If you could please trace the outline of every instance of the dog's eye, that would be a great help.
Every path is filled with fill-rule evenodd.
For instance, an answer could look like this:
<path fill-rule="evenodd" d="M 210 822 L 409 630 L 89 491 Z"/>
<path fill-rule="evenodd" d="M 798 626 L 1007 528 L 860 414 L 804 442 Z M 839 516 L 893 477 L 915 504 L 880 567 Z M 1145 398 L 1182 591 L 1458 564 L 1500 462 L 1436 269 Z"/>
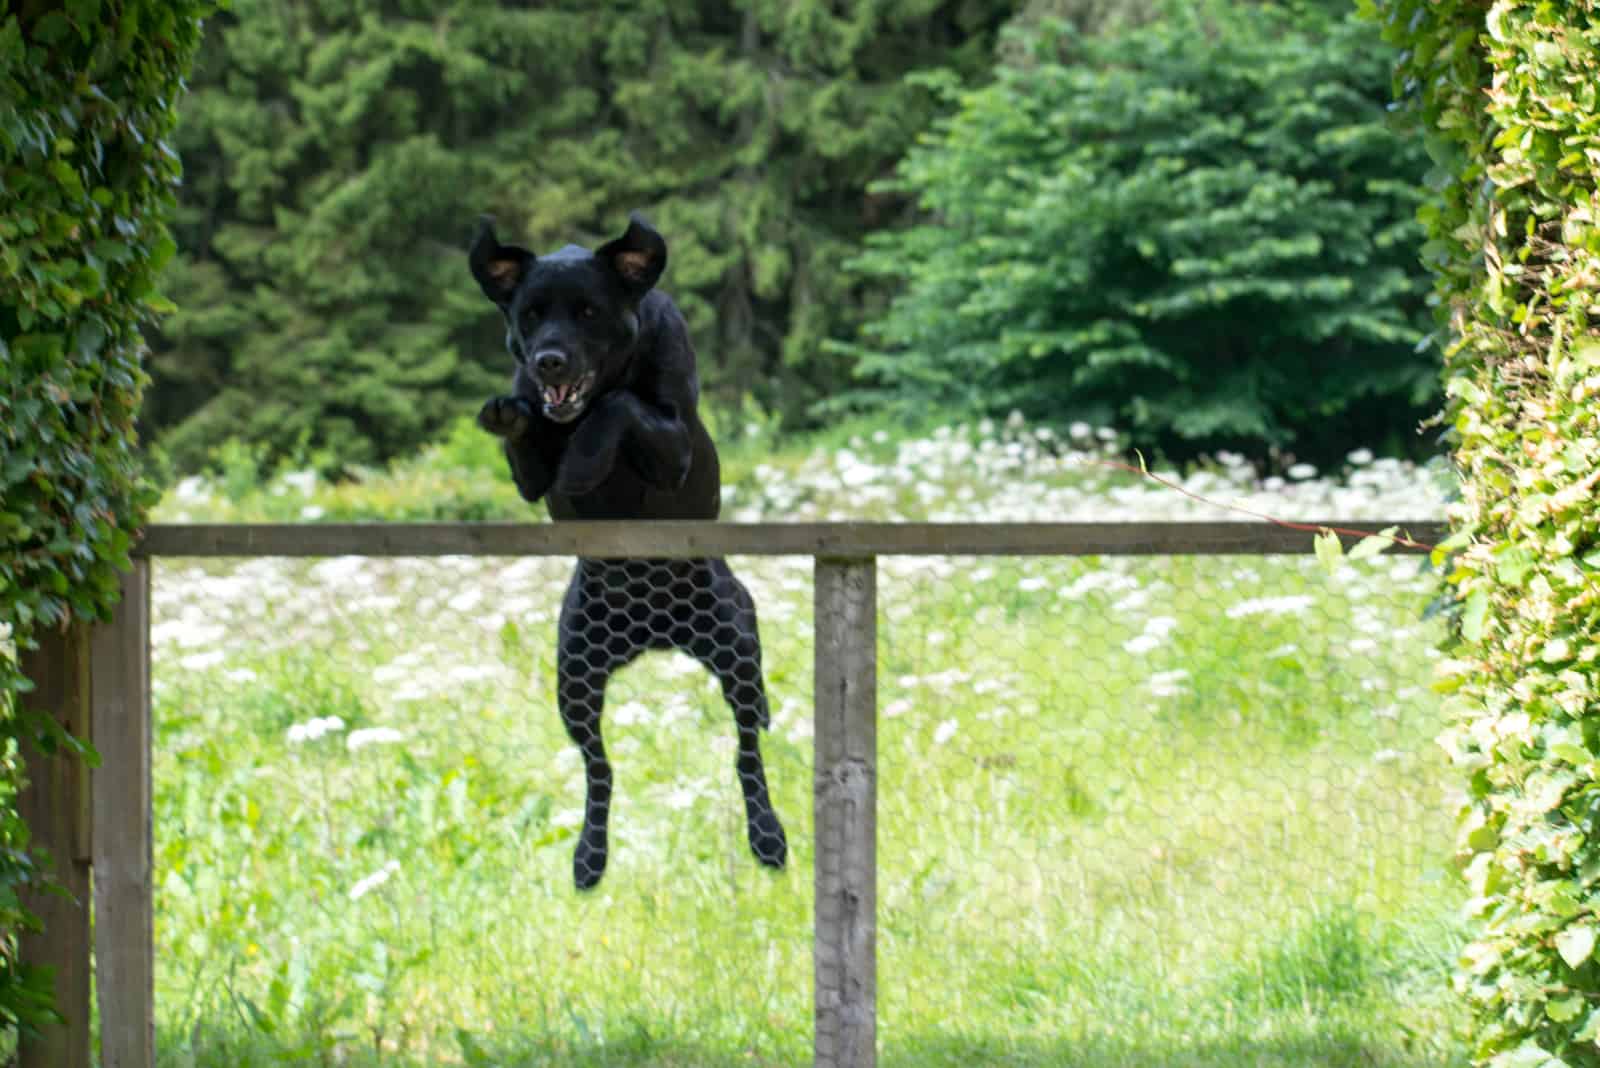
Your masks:
<path fill-rule="evenodd" d="M 592 321 L 596 319 L 597 315 L 597 310 L 595 306 L 586 302 L 580 302 L 577 306 L 576 311 L 578 316 L 585 321 Z"/>

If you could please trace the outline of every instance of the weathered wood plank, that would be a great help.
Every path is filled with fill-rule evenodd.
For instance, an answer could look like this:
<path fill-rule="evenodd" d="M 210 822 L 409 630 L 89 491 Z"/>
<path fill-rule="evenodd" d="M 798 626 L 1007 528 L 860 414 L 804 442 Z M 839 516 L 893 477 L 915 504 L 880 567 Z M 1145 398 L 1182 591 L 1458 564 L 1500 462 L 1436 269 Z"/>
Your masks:
<path fill-rule="evenodd" d="M 502 555 L 507 556 L 678 557 L 712 555 L 829 555 L 843 558 L 888 555 L 1218 555 L 1304 554 L 1313 552 L 1313 533 L 1258 522 L 974 523 L 743 523 L 655 521 L 651 522 L 257 524 L 182 524 L 150 526 L 136 552 L 140 556 L 241 557 Z M 1394 526 L 1420 543 L 1435 544 L 1447 535 L 1445 524 L 1435 521 L 1341 520 L 1311 522 L 1307 525 L 1374 531 Z M 1396 546 L 1393 552 L 1416 552 Z"/>
<path fill-rule="evenodd" d="M 874 560 L 819 558 L 815 566 L 815 704 L 814 857 L 815 907 L 814 971 L 815 1063 L 819 1068 L 871 1068 L 875 1063 L 876 1013 L 876 573 Z"/>
<path fill-rule="evenodd" d="M 33 851 L 50 854 L 47 868 L 69 895 L 25 893 L 23 903 L 43 921 L 43 931 L 21 934 L 19 949 L 24 963 L 53 969 L 56 1006 L 66 1024 L 47 1028 L 41 1038 L 20 1043 L 17 1068 L 90 1068 L 90 827 L 88 771 L 81 757 L 62 751 L 47 756 L 27 745 L 23 748 L 29 786 L 18 795 L 18 810 L 30 828 Z M 87 739 L 90 729 L 87 627 L 75 625 L 65 632 L 50 631 L 38 635 L 39 649 L 23 653 L 20 667 L 36 688 L 23 698 L 28 707 L 50 715 L 73 736 Z"/>
<path fill-rule="evenodd" d="M 91 693 L 93 736 L 103 762 L 91 774 L 93 833 L 94 932 L 96 981 L 100 1018 L 101 1068 L 154 1068 L 154 974 L 153 941 L 150 651 L 150 562 L 138 559 L 123 578 L 121 599 L 111 623 L 95 628 L 91 644 Z"/>

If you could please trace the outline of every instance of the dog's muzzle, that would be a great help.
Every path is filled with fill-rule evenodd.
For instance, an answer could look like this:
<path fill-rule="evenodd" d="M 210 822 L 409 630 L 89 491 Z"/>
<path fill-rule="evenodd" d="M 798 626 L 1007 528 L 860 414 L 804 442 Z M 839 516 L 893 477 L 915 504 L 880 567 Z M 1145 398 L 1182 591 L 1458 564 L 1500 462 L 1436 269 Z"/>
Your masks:
<path fill-rule="evenodd" d="M 595 382 L 595 372 L 589 372 L 573 382 L 542 386 L 543 414 L 554 422 L 563 423 L 569 422 L 579 416 L 586 405 Z"/>

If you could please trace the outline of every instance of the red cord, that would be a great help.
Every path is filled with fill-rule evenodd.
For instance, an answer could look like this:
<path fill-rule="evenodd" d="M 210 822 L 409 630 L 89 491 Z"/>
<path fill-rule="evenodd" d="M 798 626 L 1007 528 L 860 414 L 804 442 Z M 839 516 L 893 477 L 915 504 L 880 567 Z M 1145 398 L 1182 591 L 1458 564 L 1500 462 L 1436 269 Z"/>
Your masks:
<path fill-rule="evenodd" d="M 1142 476 L 1200 503 L 1245 514 L 1284 528 L 1315 533 L 1320 533 L 1326 530 L 1338 534 L 1353 537 L 1381 537 L 1401 546 L 1432 552 L 1437 546 L 1415 541 L 1408 538 L 1371 531 L 1334 527 L 1324 527 L 1288 521 L 1238 505 L 1221 503 L 1201 496 L 1152 473 L 1142 466 L 1138 467 L 1108 460 L 1086 460 L 1081 462 L 1115 469 Z"/>

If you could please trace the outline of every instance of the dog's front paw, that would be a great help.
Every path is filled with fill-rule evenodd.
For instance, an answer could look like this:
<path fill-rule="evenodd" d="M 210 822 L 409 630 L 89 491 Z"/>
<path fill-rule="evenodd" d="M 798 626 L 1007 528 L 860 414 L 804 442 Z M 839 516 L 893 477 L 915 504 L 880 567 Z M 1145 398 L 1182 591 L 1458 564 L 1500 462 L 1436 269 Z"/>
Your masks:
<path fill-rule="evenodd" d="M 478 425 L 490 433 L 503 438 L 514 439 L 524 436 L 532 425 L 535 415 L 532 406 L 520 397 L 510 396 L 493 397 L 484 404 L 477 416 Z"/>

